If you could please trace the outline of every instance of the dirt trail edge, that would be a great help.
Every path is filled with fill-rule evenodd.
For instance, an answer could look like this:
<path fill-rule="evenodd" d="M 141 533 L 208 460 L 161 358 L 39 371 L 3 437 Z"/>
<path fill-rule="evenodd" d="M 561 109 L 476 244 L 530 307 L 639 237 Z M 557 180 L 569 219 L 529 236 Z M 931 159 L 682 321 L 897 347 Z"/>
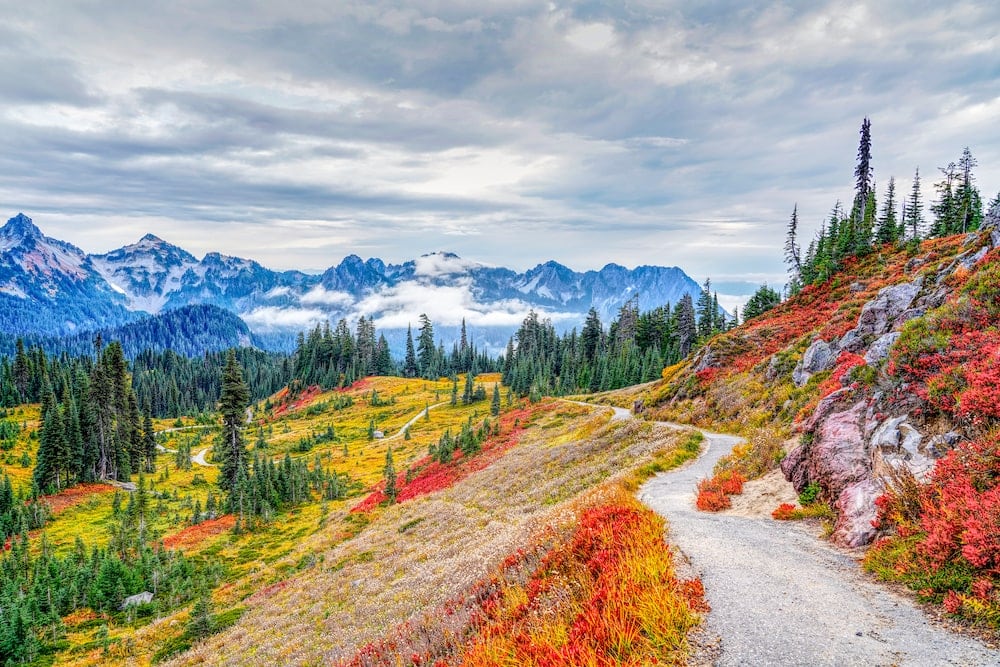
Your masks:
<path fill-rule="evenodd" d="M 822 541 L 797 524 L 696 511 L 694 504 L 696 483 L 710 474 L 717 460 L 742 440 L 738 437 L 704 432 L 707 444 L 701 456 L 689 466 L 653 477 L 639 489 L 639 499 L 668 521 L 668 542 L 677 547 L 702 579 L 711 610 L 706 619 L 706 633 L 722 640 L 717 665 L 956 665 L 971 666 L 1000 665 L 1000 651 L 990 649 L 981 642 L 937 626 L 910 601 L 865 578 L 853 557 Z M 628 411 L 616 407 L 614 419 L 630 418 Z"/>

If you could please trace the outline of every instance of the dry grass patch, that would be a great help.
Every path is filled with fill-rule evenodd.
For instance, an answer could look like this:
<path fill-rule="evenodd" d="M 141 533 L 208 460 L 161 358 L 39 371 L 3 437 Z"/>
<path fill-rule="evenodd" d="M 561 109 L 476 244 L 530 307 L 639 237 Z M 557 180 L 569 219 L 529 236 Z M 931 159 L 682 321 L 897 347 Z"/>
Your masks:
<path fill-rule="evenodd" d="M 358 648 L 381 637 L 386 630 L 458 596 L 496 568 L 507 555 L 526 545 L 542 523 L 572 520 L 572 510 L 566 502 L 614 475 L 628 475 L 633 468 L 648 461 L 652 453 L 667 448 L 685 437 L 672 430 L 636 422 L 608 422 L 608 414 L 592 415 L 561 407 L 541 419 L 512 450 L 490 466 L 444 490 L 384 510 L 349 541 L 320 548 L 350 519 L 330 516 L 326 528 L 293 552 L 306 561 L 300 572 L 266 599 L 249 600 L 249 611 L 233 629 L 208 639 L 172 664 L 246 664 L 252 662 L 283 664 L 317 664 L 349 659 Z M 543 428 L 556 419 L 563 423 L 556 429 Z"/>

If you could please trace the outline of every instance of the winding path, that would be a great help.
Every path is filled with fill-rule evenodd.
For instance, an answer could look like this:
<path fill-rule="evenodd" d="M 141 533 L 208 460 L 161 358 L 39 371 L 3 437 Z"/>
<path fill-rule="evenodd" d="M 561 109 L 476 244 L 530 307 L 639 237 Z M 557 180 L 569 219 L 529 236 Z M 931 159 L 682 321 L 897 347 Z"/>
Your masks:
<path fill-rule="evenodd" d="M 383 441 L 390 441 L 405 437 L 405 431 L 422 418 L 423 418 L 428 411 L 434 409 L 441 407 L 450 403 L 450 401 L 445 401 L 432 405 L 428 406 L 422 409 L 399 429 L 397 433 L 383 439 Z"/>
<path fill-rule="evenodd" d="M 1000 665 L 1000 653 L 969 637 L 959 635 L 936 625 L 908 599 L 866 578 L 852 556 L 818 539 L 799 524 L 696 511 L 694 504 L 696 482 L 710 475 L 717 460 L 740 441 L 739 437 L 705 432 L 706 445 L 700 457 L 687 467 L 658 475 L 640 487 L 639 498 L 668 521 L 669 542 L 679 548 L 702 579 L 712 611 L 707 615 L 706 633 L 721 640 L 721 652 L 715 665 L 856 665 L 973 666 Z M 630 418 L 629 411 L 616 407 L 614 419 Z"/>

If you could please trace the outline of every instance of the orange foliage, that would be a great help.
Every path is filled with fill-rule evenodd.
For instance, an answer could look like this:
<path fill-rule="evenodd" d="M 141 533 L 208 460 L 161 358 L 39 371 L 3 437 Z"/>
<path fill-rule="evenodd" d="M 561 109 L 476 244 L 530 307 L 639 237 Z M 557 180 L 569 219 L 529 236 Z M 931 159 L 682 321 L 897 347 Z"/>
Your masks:
<path fill-rule="evenodd" d="M 701 511 L 720 511 L 731 507 L 731 501 L 729 496 L 741 494 L 746 480 L 739 471 L 727 470 L 719 473 L 713 477 L 701 480 L 698 484 L 698 493 L 695 506 Z"/>
<path fill-rule="evenodd" d="M 790 520 L 794 519 L 795 505 L 787 503 L 783 503 L 772 512 L 772 517 L 776 520 Z"/>
<path fill-rule="evenodd" d="M 93 483 L 88 484 L 81 484 L 71 487 L 52 495 L 44 496 L 42 498 L 51 508 L 53 515 L 57 514 L 81 503 L 91 496 L 97 494 L 114 493 L 115 487 L 109 484 Z"/>
<path fill-rule="evenodd" d="M 186 527 L 177 532 L 164 537 L 163 544 L 167 549 L 190 548 L 199 544 L 207 539 L 221 534 L 232 529 L 235 524 L 235 515 L 227 514 L 214 519 L 206 520 L 198 524 Z"/>
<path fill-rule="evenodd" d="M 506 559 L 498 572 L 475 586 L 470 592 L 446 603 L 433 617 L 449 627 L 441 642 L 426 642 L 435 634 L 432 629 L 404 624 L 386 640 L 366 645 L 345 666 L 391 665 L 480 666 L 518 665 L 555 667 L 583 665 L 632 666 L 677 662 L 681 659 L 686 631 L 697 621 L 692 612 L 708 610 L 701 580 L 678 581 L 673 571 L 670 551 L 663 539 L 663 522 L 623 491 L 615 497 L 580 510 L 576 527 L 570 535 L 556 538 L 547 550 L 521 550 Z"/>

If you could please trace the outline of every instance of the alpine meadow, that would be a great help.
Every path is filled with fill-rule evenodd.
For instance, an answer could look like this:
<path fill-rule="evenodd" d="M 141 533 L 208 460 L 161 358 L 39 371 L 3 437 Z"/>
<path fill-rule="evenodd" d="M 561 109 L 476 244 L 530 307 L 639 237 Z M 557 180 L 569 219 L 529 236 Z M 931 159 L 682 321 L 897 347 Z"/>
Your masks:
<path fill-rule="evenodd" d="M 652 665 L 1000 665 L 1000 144 L 992 122 L 998 107 L 1000 8 L 980 0 L 951 3 L 521 3 L 403 2 L 162 5 L 52 2 L 7 8 L 0 58 L 0 202 L 9 210 L 0 239 L 0 665 L 333 665 L 341 667 L 636 667 Z"/>

